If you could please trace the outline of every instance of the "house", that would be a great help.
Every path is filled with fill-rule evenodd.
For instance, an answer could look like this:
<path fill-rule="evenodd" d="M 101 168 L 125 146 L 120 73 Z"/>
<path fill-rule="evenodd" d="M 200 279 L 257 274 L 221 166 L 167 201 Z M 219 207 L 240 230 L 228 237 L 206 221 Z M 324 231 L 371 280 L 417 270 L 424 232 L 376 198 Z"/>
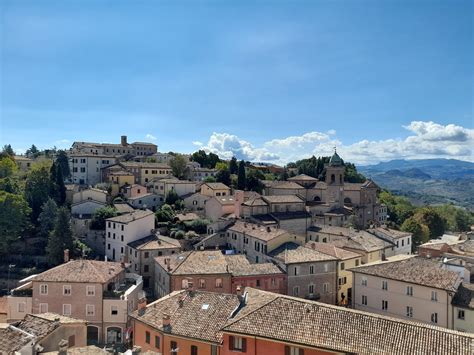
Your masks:
<path fill-rule="evenodd" d="M 146 290 L 153 289 L 154 281 L 154 258 L 160 256 L 167 256 L 181 252 L 181 246 L 178 240 L 157 234 L 152 234 L 145 237 L 131 242 L 127 244 L 126 258 L 130 265 L 130 269 L 140 274 L 143 279 L 143 288 Z"/>
<path fill-rule="evenodd" d="M 221 348 L 223 336 L 221 330 L 231 316 L 232 312 L 240 305 L 240 298 L 236 295 L 189 290 L 180 290 L 172 293 L 152 303 L 132 314 L 133 334 L 133 340 L 134 344 L 141 347 L 142 351 L 154 351 L 162 354 L 179 353 L 194 355 L 203 354 L 219 354 Z"/>
<path fill-rule="evenodd" d="M 192 211 L 203 211 L 206 203 L 212 197 L 203 195 L 200 193 L 192 193 L 194 194 L 190 194 L 182 196 L 186 209 Z"/>
<path fill-rule="evenodd" d="M 464 283 L 459 286 L 459 287 L 452 301 L 454 321 L 454 329 L 458 331 L 474 333 L 474 284 Z"/>
<path fill-rule="evenodd" d="M 217 173 L 217 169 L 213 169 L 200 167 L 193 167 L 191 173 L 192 181 L 205 181 L 207 177 L 208 178 L 211 177 L 215 178 L 215 177 Z"/>
<path fill-rule="evenodd" d="M 452 252 L 452 247 L 447 243 L 440 240 L 433 240 L 426 243 L 422 244 L 418 247 L 418 254 L 423 257 L 430 258 L 438 258 L 442 256 L 446 253 L 448 253 Z"/>
<path fill-rule="evenodd" d="M 119 194 L 122 187 L 126 185 L 133 185 L 135 181 L 135 178 L 133 174 L 123 169 L 113 170 L 107 175 L 108 180 L 107 181 L 111 187 L 111 197 L 115 197 Z"/>
<path fill-rule="evenodd" d="M 392 229 L 385 226 L 380 226 L 382 227 L 371 228 L 366 231 L 372 234 L 383 240 L 385 240 L 394 245 L 393 253 L 389 253 L 389 255 L 398 255 L 403 254 L 410 255 L 412 252 L 412 233 L 405 232 Z"/>
<path fill-rule="evenodd" d="M 335 304 L 337 293 L 337 259 L 327 254 L 322 253 L 312 248 L 307 248 L 292 242 L 288 242 L 269 252 L 269 256 L 274 260 L 286 271 L 288 283 L 288 294 L 293 296 L 316 300 L 326 303 Z"/>
<path fill-rule="evenodd" d="M 104 180 L 102 174 L 102 170 L 116 163 L 116 159 L 112 156 L 99 154 L 87 153 L 71 153 L 68 155 L 69 159 L 69 166 L 71 174 L 67 181 L 74 184 L 94 186 L 97 184 L 108 180 Z"/>
<path fill-rule="evenodd" d="M 218 197 L 229 196 L 230 194 L 230 188 L 224 184 L 222 183 L 217 182 L 215 183 L 203 183 L 200 188 L 200 193 L 203 195 L 213 197 Z"/>
<path fill-rule="evenodd" d="M 295 182 L 291 181 L 263 181 L 265 187 L 263 191 L 263 195 L 293 195 L 306 196 L 306 189 L 301 185 Z"/>
<path fill-rule="evenodd" d="M 350 354 L 370 355 L 375 354 L 397 354 L 401 355 L 424 354 L 467 355 L 471 354 L 474 335 L 452 331 L 428 325 L 397 319 L 383 315 L 378 315 L 283 295 L 247 288 L 240 304 L 221 331 L 223 335 L 223 344 L 220 355 L 234 355 L 238 353 L 249 355 L 262 355 L 285 354 L 295 355 Z"/>
<path fill-rule="evenodd" d="M 254 199 L 261 196 L 257 192 L 251 191 L 235 190 L 234 193 L 235 204 L 234 213 L 237 218 L 239 219 L 242 214 L 242 204 L 250 199 Z"/>
<path fill-rule="evenodd" d="M 337 259 L 337 304 L 344 306 L 351 305 L 352 299 L 352 272 L 348 270 L 361 264 L 361 255 L 335 246 L 331 244 L 318 242 L 307 242 L 306 247 L 331 256 Z"/>
<path fill-rule="evenodd" d="M 204 209 L 205 209 L 205 215 L 209 220 L 214 221 L 226 215 L 232 215 L 235 210 L 235 201 L 233 196 L 229 195 L 213 197 L 206 201 Z"/>
<path fill-rule="evenodd" d="M 107 202 L 108 195 L 107 191 L 95 188 L 90 188 L 79 191 L 73 194 L 71 208 L 71 214 L 74 216 L 92 216 L 95 211 L 106 206 Z"/>
<path fill-rule="evenodd" d="M 30 169 L 34 161 L 34 160 L 24 156 L 14 156 L 13 158 L 15 161 L 18 167 L 21 171 L 26 171 Z"/>
<path fill-rule="evenodd" d="M 125 255 L 127 244 L 148 236 L 154 234 L 155 222 L 155 217 L 153 212 L 149 210 L 135 210 L 132 212 L 106 219 L 106 254 L 107 258 L 113 261 L 121 261 Z"/>
<path fill-rule="evenodd" d="M 87 342 L 120 343 L 124 340 L 128 317 L 128 313 L 136 309 L 138 300 L 142 292 L 142 277 L 136 274 L 129 273 L 124 265 L 119 263 L 90 260 L 76 260 L 68 261 L 65 251 L 65 263 L 50 269 L 40 274 L 31 276 L 21 281 L 22 285 L 13 290 L 8 299 L 8 322 L 20 321 L 29 313 L 37 314 L 51 312 L 87 321 Z"/>
<path fill-rule="evenodd" d="M 301 245 L 305 243 L 304 236 L 297 235 L 289 232 L 276 226 L 266 226 L 239 220 L 232 224 L 222 233 L 226 241 L 226 248 L 232 250 L 236 253 L 244 254 L 252 262 L 258 263 L 263 262 L 267 262 L 272 259 L 268 257 L 268 253 L 277 248 L 281 245 L 287 242 L 293 242 Z"/>
<path fill-rule="evenodd" d="M 164 204 L 164 197 L 153 193 L 144 193 L 144 194 L 131 197 L 126 199 L 127 203 L 136 209 L 149 209 L 155 212 L 160 206 Z"/>
<path fill-rule="evenodd" d="M 163 179 L 154 179 L 147 185 L 148 191 L 166 197 L 170 191 L 174 191 L 179 197 L 186 196 L 190 194 L 194 194 L 196 191 L 196 183 L 191 181 L 184 180 L 180 180 L 175 178 L 165 178 Z"/>
<path fill-rule="evenodd" d="M 64 316 L 53 313 L 45 313 L 41 314 L 27 314 L 22 320 L 9 325 L 0 329 L 0 354 L 13 354 L 30 355 L 48 352 L 58 350 L 62 347 L 66 349 L 78 346 L 85 346 L 87 342 L 87 330 L 86 321 Z M 65 346 L 61 346 L 63 342 Z"/>
<path fill-rule="evenodd" d="M 452 299 L 462 281 L 458 273 L 445 268 L 437 261 L 413 256 L 399 255 L 384 260 L 350 269 L 353 273 L 353 308 L 357 309 L 431 324 L 450 329 L 454 329 L 453 320 L 453 312 Z"/>
<path fill-rule="evenodd" d="M 108 181 L 111 175 L 117 171 L 124 170 L 128 172 L 133 174 L 135 183 L 145 186 L 154 179 L 159 178 L 164 178 L 168 177 L 172 174 L 172 170 L 170 166 L 165 164 L 159 163 L 142 162 L 128 161 L 123 161 L 116 164 L 109 166 L 103 170 L 102 174 L 104 181 Z"/>
<path fill-rule="evenodd" d="M 149 156 L 157 153 L 157 147 L 155 144 L 144 142 L 139 142 L 127 143 L 127 136 L 122 135 L 120 144 L 103 143 L 81 142 L 77 141 L 72 144 L 71 152 L 76 153 L 99 154 L 109 156 Z"/>
<path fill-rule="evenodd" d="M 155 295 L 161 297 L 171 292 L 191 287 L 198 290 L 211 292 L 228 293 L 236 292 L 238 286 L 252 285 L 259 288 L 276 292 L 286 292 L 286 276 L 282 270 L 272 263 L 251 264 L 244 255 L 225 255 L 219 250 L 188 251 L 170 256 L 155 257 Z"/>

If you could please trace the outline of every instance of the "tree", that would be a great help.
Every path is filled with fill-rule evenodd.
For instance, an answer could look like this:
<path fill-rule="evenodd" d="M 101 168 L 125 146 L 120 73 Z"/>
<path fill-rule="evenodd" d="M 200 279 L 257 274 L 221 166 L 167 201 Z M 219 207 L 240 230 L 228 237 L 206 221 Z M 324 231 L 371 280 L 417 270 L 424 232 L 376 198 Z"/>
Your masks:
<path fill-rule="evenodd" d="M 287 169 L 285 168 L 283 172 L 280 174 L 279 179 L 281 181 L 286 181 L 289 177 Z"/>
<path fill-rule="evenodd" d="M 469 231 L 470 229 L 471 223 L 471 219 L 468 213 L 462 209 L 458 209 L 455 214 L 455 230 L 460 232 L 465 231 Z"/>
<path fill-rule="evenodd" d="M 246 180 L 245 163 L 242 159 L 239 163 L 238 170 L 238 175 L 237 188 L 240 190 L 244 190 L 246 185 Z"/>
<path fill-rule="evenodd" d="M 428 207 L 424 207 L 415 212 L 414 218 L 421 224 L 426 226 L 429 230 L 429 234 L 430 238 L 437 238 L 443 235 L 445 231 L 446 227 L 446 220 L 440 216 L 440 215 L 434 208 Z"/>
<path fill-rule="evenodd" d="M 161 207 L 155 214 L 156 218 L 158 222 L 169 222 L 173 220 L 175 215 L 175 213 L 173 209 L 170 205 L 166 204 L 165 204 L 161 206 Z"/>
<path fill-rule="evenodd" d="M 49 236 L 48 243 L 46 249 L 48 260 L 51 265 L 56 265 L 60 264 L 63 260 L 64 252 L 65 249 L 69 249 L 71 255 L 74 251 L 73 238 L 73 234 L 70 222 L 70 217 L 69 210 L 65 207 L 60 207 L 58 211 L 55 227 L 51 232 Z"/>
<path fill-rule="evenodd" d="M 206 178 L 202 181 L 208 183 L 217 182 L 216 178 L 212 176 L 207 176 L 209 177 L 204 177 Z"/>
<path fill-rule="evenodd" d="M 180 179 L 184 177 L 186 171 L 187 163 L 185 158 L 181 155 L 177 155 L 172 159 L 170 161 L 170 166 L 172 170 L 172 172 L 174 176 Z"/>
<path fill-rule="evenodd" d="M 4 191 L 0 191 L 0 255 L 6 255 L 11 249 L 13 242 L 19 239 L 29 226 L 28 216 L 31 212 L 31 209 L 23 196 L 10 193 Z"/>
<path fill-rule="evenodd" d="M 40 152 L 34 144 L 32 144 L 31 148 L 30 148 L 26 151 L 26 155 L 29 157 L 32 157 L 33 159 L 37 158 L 40 154 Z"/>
<path fill-rule="evenodd" d="M 53 199 L 49 198 L 42 206 L 42 210 L 38 217 L 39 227 L 39 235 L 46 238 L 48 237 L 50 232 L 54 229 L 58 212 L 58 207 L 56 203 Z"/>
<path fill-rule="evenodd" d="M 57 155 L 56 162 L 56 163 L 61 169 L 63 177 L 66 178 L 70 177 L 69 159 L 65 151 L 63 150 L 59 150 Z"/>
<path fill-rule="evenodd" d="M 12 148 L 10 144 L 6 145 L 4 145 L 2 150 L 2 154 L 3 152 L 5 156 L 6 155 L 12 157 L 16 154 L 15 153 Z"/>
<path fill-rule="evenodd" d="M 209 168 L 211 169 L 215 168 L 216 164 L 221 161 L 218 155 L 217 155 L 213 153 L 209 153 L 209 155 L 203 150 L 199 150 L 191 155 L 191 160 L 197 162 L 203 167 Z"/>
<path fill-rule="evenodd" d="M 411 218 L 406 219 L 402 225 L 401 229 L 406 232 L 412 233 L 412 251 L 415 251 L 418 246 L 425 243 L 429 240 L 429 229 L 425 226 L 418 222 L 414 217 L 409 217 Z"/>
<path fill-rule="evenodd" d="M 50 177 L 48 165 L 44 164 L 40 164 L 42 165 L 35 166 L 31 169 L 27 176 L 25 186 L 25 197 L 28 203 L 32 210 L 31 217 L 33 222 L 37 222 L 36 221 L 41 210 L 42 205 L 47 201 L 50 196 L 52 183 Z"/>
<path fill-rule="evenodd" d="M 246 186 L 247 190 L 256 192 L 261 193 L 264 187 L 261 181 L 264 177 L 263 173 L 261 171 L 254 169 L 250 169 L 248 174 L 246 178 Z"/>
<path fill-rule="evenodd" d="M 237 160 L 235 156 L 233 156 L 230 161 L 229 164 L 229 170 L 230 174 L 237 174 L 238 172 L 238 165 Z"/>
<path fill-rule="evenodd" d="M 176 201 L 180 200 L 178 195 L 174 189 L 171 189 L 166 196 L 165 203 L 169 205 L 174 205 Z"/>
<path fill-rule="evenodd" d="M 106 226 L 106 219 L 114 217 L 118 215 L 117 211 L 114 207 L 108 206 L 99 209 L 95 211 L 92 217 L 91 221 L 90 228 L 94 230 L 105 230 Z"/>
<path fill-rule="evenodd" d="M 12 157 L 8 156 L 4 156 L 6 157 L 0 158 L 0 178 L 5 178 L 13 176 L 17 171 L 18 169 L 17 165 Z"/>
<path fill-rule="evenodd" d="M 65 187 L 63 175 L 61 166 L 58 163 L 56 166 L 56 180 L 57 181 L 53 182 L 56 186 L 57 200 L 58 205 L 64 205 L 64 204 L 66 200 L 66 187 Z"/>
<path fill-rule="evenodd" d="M 216 181 L 219 182 L 220 182 L 228 186 L 232 185 L 231 184 L 231 175 L 227 167 L 227 165 L 225 168 L 218 170 L 218 172 L 216 174 Z"/>

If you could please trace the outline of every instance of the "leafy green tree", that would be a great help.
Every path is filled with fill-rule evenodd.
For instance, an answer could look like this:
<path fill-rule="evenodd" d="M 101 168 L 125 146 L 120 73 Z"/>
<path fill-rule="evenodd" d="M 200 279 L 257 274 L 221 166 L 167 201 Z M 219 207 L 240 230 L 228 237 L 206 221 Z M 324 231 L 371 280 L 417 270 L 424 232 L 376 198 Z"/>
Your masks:
<path fill-rule="evenodd" d="M 57 154 L 56 163 L 61 169 L 63 177 L 63 178 L 67 178 L 70 177 L 69 159 L 65 151 L 63 150 L 59 150 Z"/>
<path fill-rule="evenodd" d="M 118 215 L 117 210 L 113 207 L 109 206 L 105 206 L 95 211 L 92 217 L 91 221 L 90 228 L 94 230 L 105 230 L 106 228 L 106 219 L 114 217 Z"/>
<path fill-rule="evenodd" d="M 26 155 L 35 159 L 40 155 L 40 152 L 34 144 L 32 144 L 31 148 L 30 148 L 26 151 Z"/>
<path fill-rule="evenodd" d="M 289 177 L 287 169 L 285 168 L 283 172 L 282 172 L 278 178 L 281 181 L 286 181 Z"/>
<path fill-rule="evenodd" d="M 237 188 L 240 190 L 244 190 L 246 186 L 246 178 L 245 163 L 242 159 L 239 163 L 238 170 L 238 175 Z"/>
<path fill-rule="evenodd" d="M 412 233 L 412 251 L 415 251 L 418 246 L 425 243 L 429 240 L 429 229 L 424 225 L 418 222 L 415 217 L 411 217 L 406 219 L 402 225 L 400 229 L 406 232 Z"/>
<path fill-rule="evenodd" d="M 172 159 L 170 161 L 170 166 L 172 170 L 173 175 L 178 178 L 181 179 L 183 178 L 186 172 L 187 164 L 186 159 L 181 155 L 177 155 Z"/>
<path fill-rule="evenodd" d="M 39 235 L 46 238 L 48 237 L 50 232 L 54 229 L 58 212 L 58 207 L 56 203 L 53 199 L 49 198 L 42 206 L 42 210 L 38 218 L 39 225 L 38 229 L 39 231 Z"/>
<path fill-rule="evenodd" d="M 36 222 L 42 206 L 48 199 L 50 196 L 52 183 L 50 177 L 49 169 L 48 165 L 44 164 L 41 164 L 33 167 L 27 175 L 25 186 L 25 197 L 28 203 L 32 210 L 31 217 L 33 222 Z"/>
<path fill-rule="evenodd" d="M 156 218 L 158 222 L 169 222 L 173 220 L 175 216 L 175 213 L 173 209 L 170 205 L 166 204 L 165 204 L 161 206 L 161 207 L 155 214 Z"/>
<path fill-rule="evenodd" d="M 22 192 L 18 179 L 16 179 L 12 177 L 8 177 L 6 178 L 0 178 L 0 190 L 14 194 L 19 194 Z"/>
<path fill-rule="evenodd" d="M 218 155 L 211 153 L 207 154 L 204 150 L 200 150 L 192 154 L 191 159 L 193 161 L 197 162 L 203 167 L 212 169 L 215 168 L 216 164 L 221 161 Z"/>
<path fill-rule="evenodd" d="M 166 196 L 165 200 L 165 204 L 172 205 L 173 205 L 179 200 L 179 196 L 173 188 L 172 190 L 170 190 Z"/>
<path fill-rule="evenodd" d="M 206 177 L 203 181 L 208 183 L 217 182 L 216 178 L 212 176 L 207 176 L 209 177 Z"/>
<path fill-rule="evenodd" d="M 227 165 L 225 168 L 219 169 L 217 173 L 216 174 L 216 181 L 219 182 L 220 182 L 228 186 L 232 185 L 231 184 L 231 175 L 227 167 Z"/>
<path fill-rule="evenodd" d="M 249 171 L 246 178 L 246 186 L 247 190 L 262 193 L 263 187 L 264 187 L 261 181 L 261 180 L 265 178 L 265 177 L 261 171 L 254 169 L 249 169 Z"/>
<path fill-rule="evenodd" d="M 209 220 L 205 219 L 197 219 L 189 222 L 185 222 L 185 225 L 188 230 L 192 230 L 199 234 L 203 234 L 207 232 L 207 225 L 210 223 Z"/>
<path fill-rule="evenodd" d="M 230 161 L 229 164 L 229 170 L 230 174 L 237 174 L 238 172 L 238 165 L 237 160 L 235 156 L 233 156 Z"/>
<path fill-rule="evenodd" d="M 440 215 L 434 208 L 428 207 L 423 207 L 417 211 L 414 215 L 414 217 L 417 221 L 423 225 L 427 226 L 429 233 L 430 238 L 437 238 L 443 235 L 446 229 L 446 220 L 440 216 Z"/>
<path fill-rule="evenodd" d="M 13 176 L 17 171 L 18 169 L 17 165 L 12 157 L 8 156 L 4 156 L 6 157 L 0 158 L 0 178 L 5 178 Z"/>
<path fill-rule="evenodd" d="M 6 145 L 4 145 L 2 150 L 2 154 L 3 152 L 5 156 L 6 155 L 12 157 L 16 154 L 15 153 L 12 148 L 10 144 Z"/>
<path fill-rule="evenodd" d="M 463 232 L 464 231 L 470 231 L 470 227 L 472 223 L 472 216 L 471 216 L 465 211 L 461 209 L 458 209 L 455 214 L 455 231 Z"/>
<path fill-rule="evenodd" d="M 0 191 L 0 255 L 4 255 L 11 251 L 12 243 L 19 239 L 27 230 L 29 227 L 29 222 L 28 217 L 31 212 L 31 209 L 23 196 L 10 193 L 4 191 Z"/>
<path fill-rule="evenodd" d="M 70 221 L 70 215 L 69 210 L 65 207 L 60 207 L 58 211 L 57 217 L 54 229 L 50 233 L 46 250 L 48 260 L 51 265 L 56 265 L 60 264 L 63 260 L 64 254 L 64 249 L 68 249 L 72 255 L 74 253 L 73 242 L 73 234 Z"/>

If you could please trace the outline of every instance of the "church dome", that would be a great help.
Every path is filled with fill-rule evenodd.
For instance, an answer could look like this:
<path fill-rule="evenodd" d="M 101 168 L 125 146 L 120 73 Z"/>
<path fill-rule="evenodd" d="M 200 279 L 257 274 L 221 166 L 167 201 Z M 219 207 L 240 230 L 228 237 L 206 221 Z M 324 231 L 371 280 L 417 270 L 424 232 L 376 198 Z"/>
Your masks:
<path fill-rule="evenodd" d="M 343 162 L 339 155 L 338 156 L 336 150 L 330 159 L 329 164 L 331 166 L 342 166 L 343 164 Z"/>

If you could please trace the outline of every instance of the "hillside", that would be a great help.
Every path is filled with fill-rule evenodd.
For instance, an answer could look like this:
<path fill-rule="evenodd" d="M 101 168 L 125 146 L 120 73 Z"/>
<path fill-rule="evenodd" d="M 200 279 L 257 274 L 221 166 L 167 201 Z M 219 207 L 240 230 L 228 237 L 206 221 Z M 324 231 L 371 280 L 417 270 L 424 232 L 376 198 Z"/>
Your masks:
<path fill-rule="evenodd" d="M 450 159 L 425 159 L 421 160 L 394 160 L 369 166 L 359 166 L 358 170 L 366 176 L 371 178 L 382 187 L 390 190 L 395 193 L 407 196 L 416 204 L 432 204 L 451 203 L 471 209 L 474 209 L 474 163 Z"/>

